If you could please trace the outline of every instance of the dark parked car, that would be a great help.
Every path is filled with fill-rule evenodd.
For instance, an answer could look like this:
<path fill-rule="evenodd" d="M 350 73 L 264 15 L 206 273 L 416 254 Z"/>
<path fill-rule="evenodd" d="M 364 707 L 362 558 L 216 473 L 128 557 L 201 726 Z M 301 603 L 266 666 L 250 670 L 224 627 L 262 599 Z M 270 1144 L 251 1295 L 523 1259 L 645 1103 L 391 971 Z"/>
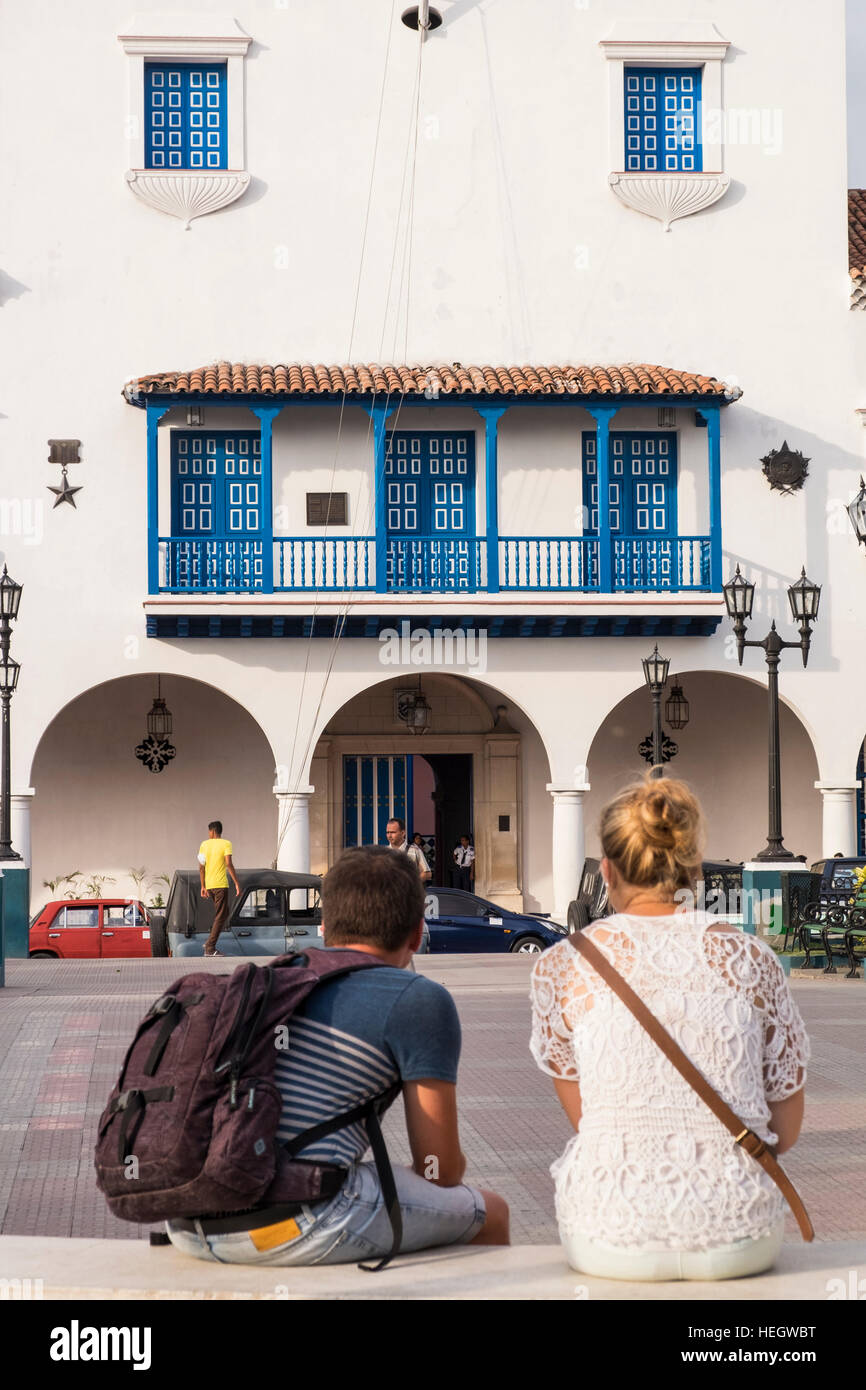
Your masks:
<path fill-rule="evenodd" d="M 696 906 L 711 912 L 715 911 L 732 923 L 740 926 L 743 920 L 742 907 L 743 865 L 730 861 L 705 861 L 702 865 L 702 878 L 699 882 Z M 601 874 L 599 859 L 586 858 L 577 896 L 569 905 L 567 918 L 569 931 L 581 930 L 595 920 L 611 915 L 612 910 L 607 901 L 607 889 Z"/>
<path fill-rule="evenodd" d="M 218 949 L 225 955 L 239 956 L 274 955 L 323 945 L 319 893 L 322 880 L 317 876 L 266 869 L 237 871 L 241 890 L 239 897 L 229 886 L 230 902 L 228 922 L 220 936 Z M 200 956 L 213 923 L 214 909 L 212 900 L 201 898 L 199 870 L 176 871 L 172 881 L 163 918 L 151 913 L 151 947 L 153 956 Z"/>
<path fill-rule="evenodd" d="M 470 953 L 509 952 L 537 954 L 560 941 L 567 933 L 566 929 L 543 917 L 513 912 L 467 891 L 442 887 L 429 887 L 425 912 L 430 927 L 430 953 Z"/>

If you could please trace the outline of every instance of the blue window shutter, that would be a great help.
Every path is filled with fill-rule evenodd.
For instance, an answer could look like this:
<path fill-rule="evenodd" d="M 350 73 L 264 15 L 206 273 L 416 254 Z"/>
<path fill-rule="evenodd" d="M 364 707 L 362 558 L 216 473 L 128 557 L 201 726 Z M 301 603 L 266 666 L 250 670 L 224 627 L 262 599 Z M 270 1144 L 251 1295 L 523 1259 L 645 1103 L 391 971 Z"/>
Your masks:
<path fill-rule="evenodd" d="M 145 63 L 145 167 L 164 170 L 214 170 L 227 168 L 227 70 L 224 64 L 185 64 Z"/>
<path fill-rule="evenodd" d="M 701 100 L 701 68 L 645 68 L 625 66 L 624 72 L 624 169 L 629 172 L 693 172 L 702 170 L 700 106 Z"/>

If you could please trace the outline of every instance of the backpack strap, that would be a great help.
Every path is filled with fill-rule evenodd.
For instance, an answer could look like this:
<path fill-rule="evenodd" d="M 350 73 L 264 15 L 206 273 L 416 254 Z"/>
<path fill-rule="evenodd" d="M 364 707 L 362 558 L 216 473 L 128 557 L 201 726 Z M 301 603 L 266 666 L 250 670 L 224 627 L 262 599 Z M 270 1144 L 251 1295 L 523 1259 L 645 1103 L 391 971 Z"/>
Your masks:
<path fill-rule="evenodd" d="M 102 1128 L 101 1134 L 105 1129 L 109 1121 L 116 1113 L 121 1112 L 122 1117 L 118 1135 L 118 1163 L 123 1164 L 129 1155 L 128 1150 L 133 1144 L 147 1104 L 152 1102 L 171 1101 L 174 1096 L 174 1087 L 170 1085 L 148 1090 L 133 1088 L 123 1092 L 114 1098 L 108 1108 L 106 1121 Z"/>
<path fill-rule="evenodd" d="M 402 1081 L 398 1081 L 385 1091 L 361 1103 L 350 1110 L 311 1127 L 284 1143 L 283 1148 L 289 1157 L 295 1157 L 300 1151 L 330 1134 L 364 1120 L 392 1231 L 392 1245 L 388 1253 L 375 1265 L 361 1263 L 358 1267 L 368 1272 L 377 1272 L 385 1267 L 399 1251 L 402 1238 L 402 1216 L 391 1164 L 378 1116 L 390 1106 L 402 1089 Z"/>
<path fill-rule="evenodd" d="M 771 1148 L 742 1122 L 687 1056 L 678 1044 L 601 951 L 581 931 L 566 938 L 571 946 L 582 955 L 637 1020 L 676 1069 L 745 1151 L 755 1159 L 783 1194 L 796 1219 L 803 1239 L 807 1242 L 814 1240 L 814 1230 L 804 1205 L 793 1185 L 778 1163 Z"/>

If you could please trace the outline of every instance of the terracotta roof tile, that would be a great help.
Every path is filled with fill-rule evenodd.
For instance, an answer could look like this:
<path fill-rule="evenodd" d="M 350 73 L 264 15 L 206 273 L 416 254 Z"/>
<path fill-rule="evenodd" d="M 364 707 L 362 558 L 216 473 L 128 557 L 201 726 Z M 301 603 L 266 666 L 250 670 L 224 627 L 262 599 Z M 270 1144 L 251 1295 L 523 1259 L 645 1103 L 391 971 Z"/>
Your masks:
<path fill-rule="evenodd" d="M 848 189 L 848 223 L 849 271 L 852 279 L 856 281 L 866 278 L 866 189 Z"/>
<path fill-rule="evenodd" d="M 220 362 L 182 372 L 166 372 L 143 376 L 126 384 L 126 396 L 201 394 L 238 395 L 384 395 L 423 396 L 431 386 L 438 394 L 519 396 L 582 395 L 593 396 L 678 395 L 735 398 L 741 393 L 716 378 L 649 364 L 583 365 L 465 366 L 461 363 L 423 365 L 375 364 L 332 365 L 297 363 L 269 365 Z M 860 223 L 863 251 L 860 264 L 866 268 L 866 196 L 864 192 Z"/>

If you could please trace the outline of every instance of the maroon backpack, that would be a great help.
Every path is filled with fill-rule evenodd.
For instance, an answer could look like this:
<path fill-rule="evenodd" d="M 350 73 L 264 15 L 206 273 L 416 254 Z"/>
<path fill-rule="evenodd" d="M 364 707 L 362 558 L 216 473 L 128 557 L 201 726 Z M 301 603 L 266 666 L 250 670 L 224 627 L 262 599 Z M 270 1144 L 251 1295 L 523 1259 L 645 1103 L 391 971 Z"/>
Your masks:
<path fill-rule="evenodd" d="M 117 1082 L 99 1122 L 95 1156 L 97 1183 L 115 1217 L 140 1223 L 244 1211 L 277 1203 L 313 1202 L 335 1195 L 345 1179 L 345 1168 L 297 1159 L 296 1153 L 331 1132 L 364 1120 L 394 1230 L 394 1252 L 399 1246 L 399 1206 L 378 1118 L 400 1091 L 400 1082 L 348 1112 L 307 1130 L 282 1146 L 276 1138 L 283 1102 L 273 1077 L 285 1025 L 318 983 L 384 963 L 351 950 L 319 950 L 282 956 L 263 968 L 251 963 L 228 974 L 189 974 L 180 978 L 153 1004 L 136 1031 Z"/>

